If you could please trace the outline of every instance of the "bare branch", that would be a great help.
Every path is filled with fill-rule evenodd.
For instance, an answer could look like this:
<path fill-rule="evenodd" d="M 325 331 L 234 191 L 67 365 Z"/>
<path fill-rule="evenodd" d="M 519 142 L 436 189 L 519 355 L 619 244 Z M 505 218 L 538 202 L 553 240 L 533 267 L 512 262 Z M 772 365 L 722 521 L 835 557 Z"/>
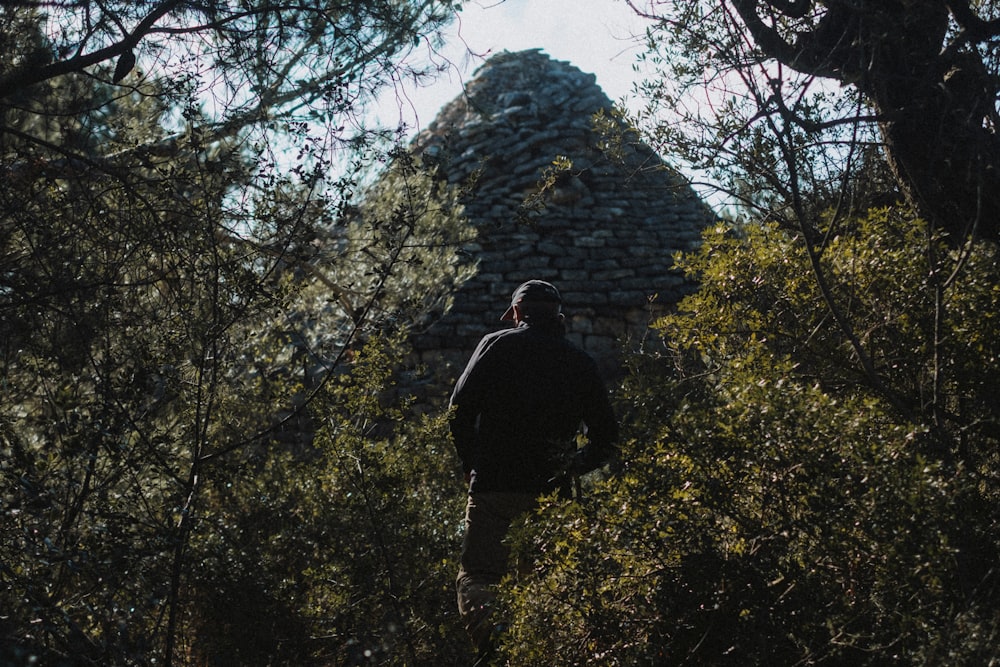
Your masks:
<path fill-rule="evenodd" d="M 1000 36 L 1000 19 L 985 21 L 976 14 L 967 0 L 949 0 L 946 4 L 956 21 L 964 30 L 968 39 L 972 41 L 980 41 Z"/>
<path fill-rule="evenodd" d="M 86 68 L 130 53 L 138 43 L 152 28 L 155 23 L 166 15 L 179 4 L 181 0 L 167 0 L 157 7 L 141 21 L 134 31 L 118 42 L 88 54 L 81 54 L 40 67 L 26 66 L 15 70 L 9 74 L 0 78 L 0 100 L 8 97 L 26 88 L 47 80 L 82 70 Z"/>

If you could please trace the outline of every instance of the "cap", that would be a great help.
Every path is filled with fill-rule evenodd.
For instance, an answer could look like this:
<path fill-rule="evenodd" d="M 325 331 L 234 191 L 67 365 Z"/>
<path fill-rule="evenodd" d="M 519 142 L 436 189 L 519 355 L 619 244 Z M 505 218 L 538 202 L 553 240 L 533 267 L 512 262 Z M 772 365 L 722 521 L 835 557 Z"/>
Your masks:
<path fill-rule="evenodd" d="M 530 280 L 520 285 L 513 293 L 509 307 L 499 319 L 504 320 L 513 320 L 513 307 L 523 302 L 534 303 L 548 303 L 557 305 L 562 303 L 561 296 L 556 287 L 550 283 L 540 280 Z"/>

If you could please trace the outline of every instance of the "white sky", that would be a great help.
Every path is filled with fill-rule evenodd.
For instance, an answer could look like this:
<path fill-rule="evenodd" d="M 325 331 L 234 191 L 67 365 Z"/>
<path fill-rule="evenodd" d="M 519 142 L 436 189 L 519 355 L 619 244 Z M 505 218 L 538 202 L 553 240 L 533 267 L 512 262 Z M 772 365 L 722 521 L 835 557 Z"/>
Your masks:
<path fill-rule="evenodd" d="M 468 0 L 447 32 L 448 43 L 441 53 L 451 64 L 449 70 L 429 86 L 419 87 L 404 84 L 401 91 L 392 92 L 383 99 L 378 116 L 392 127 L 402 122 L 411 127 L 422 128 L 430 122 L 443 105 L 460 94 L 462 84 L 470 79 L 474 70 L 489 56 L 504 50 L 512 51 L 539 48 L 555 59 L 569 62 L 584 72 L 595 74 L 598 84 L 613 101 L 618 102 L 630 93 L 633 82 L 640 78 L 632 68 L 642 45 L 641 38 L 647 24 L 621 0 Z"/>

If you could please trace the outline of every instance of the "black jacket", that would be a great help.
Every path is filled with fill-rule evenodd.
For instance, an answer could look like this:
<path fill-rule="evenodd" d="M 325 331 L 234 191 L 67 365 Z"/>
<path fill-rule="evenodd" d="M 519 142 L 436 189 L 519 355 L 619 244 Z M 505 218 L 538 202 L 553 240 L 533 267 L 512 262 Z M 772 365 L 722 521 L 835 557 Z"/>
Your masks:
<path fill-rule="evenodd" d="M 554 490 L 560 484 L 559 475 L 565 472 L 575 457 L 575 471 L 580 473 L 595 469 L 611 456 L 617 434 L 617 423 L 595 363 L 585 352 L 566 340 L 562 322 L 554 319 L 532 324 L 525 322 L 514 328 L 491 333 L 482 339 L 457 383 L 451 398 L 455 410 L 451 424 L 452 435 L 465 471 L 472 474 L 471 491 L 515 491 L 541 493 Z M 590 443 L 582 450 L 576 453 L 575 437 L 583 427 Z"/>

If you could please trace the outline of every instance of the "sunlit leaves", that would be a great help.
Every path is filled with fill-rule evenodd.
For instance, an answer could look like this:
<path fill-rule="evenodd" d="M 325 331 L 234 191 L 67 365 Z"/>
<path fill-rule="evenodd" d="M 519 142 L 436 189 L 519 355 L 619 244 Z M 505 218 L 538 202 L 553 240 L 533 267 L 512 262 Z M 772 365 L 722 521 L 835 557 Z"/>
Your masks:
<path fill-rule="evenodd" d="M 997 608 L 987 601 L 997 585 L 991 567 L 997 536 L 995 436 L 982 423 L 996 419 L 986 397 L 1000 388 L 982 374 L 995 371 L 989 344 L 979 343 L 979 369 L 961 342 L 996 336 L 993 249 L 985 245 L 951 250 L 901 212 L 877 210 L 830 230 L 819 259 L 836 306 L 847 312 L 883 382 L 870 384 L 817 282 L 801 240 L 774 224 L 710 230 L 701 249 L 680 261 L 702 286 L 659 324 L 664 342 L 634 359 L 623 402 L 628 434 L 622 472 L 588 489 L 583 501 L 554 501 L 529 521 L 519 538 L 523 556 L 536 564 L 511 580 L 505 598 L 514 626 L 505 651 L 519 664 L 734 664 L 789 664 L 828 661 L 844 665 L 947 660 L 974 665 L 997 655 L 980 640 L 997 632 Z M 545 618 L 561 618 L 554 630 Z"/>

